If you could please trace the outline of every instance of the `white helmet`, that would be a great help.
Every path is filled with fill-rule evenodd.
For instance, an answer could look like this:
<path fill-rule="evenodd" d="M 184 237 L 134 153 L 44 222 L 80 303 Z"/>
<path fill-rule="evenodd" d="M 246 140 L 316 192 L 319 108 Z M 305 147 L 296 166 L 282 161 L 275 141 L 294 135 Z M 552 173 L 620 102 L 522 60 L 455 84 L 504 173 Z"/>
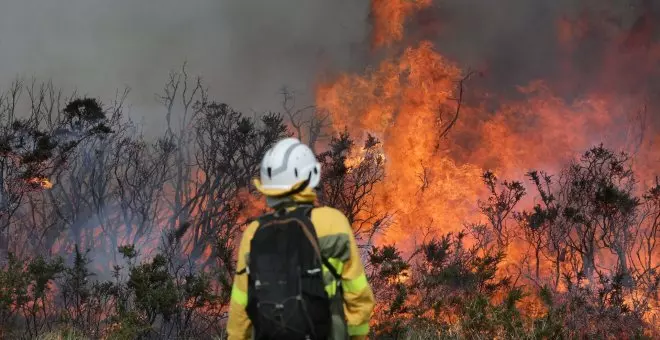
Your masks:
<path fill-rule="evenodd" d="M 262 160 L 260 172 L 260 183 L 255 181 L 258 190 L 267 196 L 285 196 L 290 194 L 295 191 L 300 191 L 308 187 L 313 189 L 319 184 L 320 178 L 321 165 L 317 160 L 312 150 L 306 145 L 296 138 L 285 138 L 276 143 L 273 147 L 266 152 Z"/>

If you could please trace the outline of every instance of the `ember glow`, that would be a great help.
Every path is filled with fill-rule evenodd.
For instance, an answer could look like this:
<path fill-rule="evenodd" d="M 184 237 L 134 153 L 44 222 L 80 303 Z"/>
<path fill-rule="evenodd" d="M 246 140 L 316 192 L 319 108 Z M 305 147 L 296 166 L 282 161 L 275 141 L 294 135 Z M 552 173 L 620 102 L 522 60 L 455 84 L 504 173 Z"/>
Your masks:
<path fill-rule="evenodd" d="M 47 178 L 31 178 L 28 182 L 32 184 L 39 185 L 41 188 L 46 189 L 50 189 L 54 186 L 53 185 Z"/>

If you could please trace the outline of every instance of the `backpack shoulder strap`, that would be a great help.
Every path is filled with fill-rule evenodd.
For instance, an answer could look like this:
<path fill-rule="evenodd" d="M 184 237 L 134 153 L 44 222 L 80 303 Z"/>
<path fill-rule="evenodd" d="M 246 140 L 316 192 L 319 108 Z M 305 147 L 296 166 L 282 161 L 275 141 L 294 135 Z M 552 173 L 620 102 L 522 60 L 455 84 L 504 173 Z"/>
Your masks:
<path fill-rule="evenodd" d="M 251 222 L 257 221 L 258 225 L 254 233 L 256 234 L 257 231 L 261 229 L 264 224 L 270 222 L 276 218 L 275 213 L 271 212 L 272 213 L 268 213 L 264 214 L 252 219 Z M 247 266 L 242 269 L 237 271 L 236 274 L 238 275 L 242 275 L 247 273 L 248 267 L 249 266 Z"/>
<path fill-rule="evenodd" d="M 311 213 L 314 207 L 310 205 L 304 205 L 296 208 L 292 213 L 295 216 L 304 220 L 303 227 L 303 232 L 310 242 L 323 264 L 339 283 L 341 282 L 341 275 L 337 272 L 335 267 L 331 264 L 329 262 L 321 253 L 317 235 L 312 222 L 311 221 Z"/>

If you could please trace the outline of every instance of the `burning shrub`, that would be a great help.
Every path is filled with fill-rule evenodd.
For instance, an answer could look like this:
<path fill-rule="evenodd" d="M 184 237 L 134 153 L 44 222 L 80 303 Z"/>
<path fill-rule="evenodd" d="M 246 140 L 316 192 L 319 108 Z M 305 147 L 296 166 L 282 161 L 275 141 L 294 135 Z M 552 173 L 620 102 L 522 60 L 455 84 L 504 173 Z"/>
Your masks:
<path fill-rule="evenodd" d="M 374 248 L 370 257 L 371 271 L 370 282 L 375 285 L 379 303 L 388 303 L 387 307 L 377 312 L 377 330 L 379 339 L 396 339 L 404 336 L 418 336 L 420 326 L 427 336 L 440 337 L 458 336 L 462 338 L 490 338 L 508 331 L 514 333 L 520 330 L 522 322 L 515 304 L 521 297 L 519 289 L 512 289 L 509 278 L 496 278 L 497 268 L 503 258 L 503 253 L 485 254 L 478 247 L 466 248 L 464 242 L 464 234 L 448 234 L 437 240 L 432 240 L 422 244 L 410 259 L 404 261 L 394 247 Z M 507 296 L 502 303 L 494 303 L 495 298 L 502 295 Z"/>
<path fill-rule="evenodd" d="M 489 223 L 465 226 L 464 231 L 423 242 L 411 252 L 407 260 L 395 246 L 373 247 L 367 261 L 371 283 L 380 306 L 376 313 L 376 339 L 465 338 L 615 338 L 628 337 L 643 338 L 659 330 L 650 317 L 654 314 L 648 307 L 656 305 L 658 276 L 652 254 L 655 241 L 649 241 L 649 235 L 655 235 L 658 226 L 657 185 L 640 195 L 636 188 L 626 154 L 616 154 L 600 146 L 587 150 L 582 158 L 568 165 L 556 186 L 548 174 L 531 171 L 529 175 L 545 206 L 536 205 L 531 213 L 515 209 L 526 193 L 520 182 L 498 182 L 493 173 L 486 172 L 483 178 L 491 198 L 480 203 L 480 209 Z M 499 238 L 507 228 L 515 228 L 517 222 L 526 233 L 505 237 L 536 258 L 530 269 L 525 266 L 526 261 L 514 267 L 505 265 L 507 244 Z M 561 280 L 553 280 L 553 271 L 541 266 L 542 256 L 555 260 L 555 269 Z M 544 307 L 529 315 L 524 305 L 535 300 Z M 644 244 L 649 247 L 640 248 L 634 244 Z"/>
<path fill-rule="evenodd" d="M 321 180 L 319 194 L 319 200 L 322 204 L 334 207 L 342 211 L 354 227 L 354 231 L 358 240 L 364 239 L 365 243 L 370 243 L 374 235 L 381 229 L 383 223 L 388 217 L 388 213 L 381 214 L 374 208 L 376 204 L 373 193 L 377 185 L 383 181 L 385 160 L 379 140 L 369 134 L 362 147 L 356 147 L 355 142 L 347 131 L 332 138 L 326 151 L 319 155 L 324 175 Z"/>
<path fill-rule="evenodd" d="M 29 199 L 33 204 L 35 196 L 45 189 L 53 189 L 53 184 L 50 178 L 67 166 L 68 159 L 78 151 L 78 146 L 89 140 L 101 139 L 112 132 L 111 126 L 121 103 L 115 108 L 104 108 L 100 102 L 94 99 L 73 97 L 65 103 L 61 102 L 61 94 L 50 82 L 37 87 L 36 81 L 29 86 L 18 80 L 7 91 L 0 93 L 0 257 L 0 264 L 7 262 L 7 253 L 13 252 L 19 255 L 24 251 L 28 252 L 33 249 L 28 249 L 14 237 L 10 237 L 10 230 L 22 222 L 20 217 L 31 214 L 33 210 L 24 201 Z M 31 108 L 27 113 L 20 110 L 25 107 Z M 34 238 L 22 241 L 30 243 Z M 76 124 L 70 124 L 75 117 Z M 66 106 L 60 111 L 60 105 Z M 27 102 L 22 99 L 28 97 Z"/>

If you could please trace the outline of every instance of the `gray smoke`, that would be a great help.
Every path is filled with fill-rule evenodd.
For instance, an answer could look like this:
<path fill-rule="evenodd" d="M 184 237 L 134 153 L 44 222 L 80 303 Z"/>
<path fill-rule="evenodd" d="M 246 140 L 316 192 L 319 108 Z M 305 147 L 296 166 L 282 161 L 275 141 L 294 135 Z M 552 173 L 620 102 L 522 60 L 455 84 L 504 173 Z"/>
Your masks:
<path fill-rule="evenodd" d="M 16 76 L 34 77 L 53 80 L 58 86 L 103 99 L 114 98 L 115 90 L 127 86 L 131 88 L 130 102 L 133 116 L 145 117 L 147 132 L 160 133 L 162 113 L 154 99 L 154 94 L 160 92 L 171 70 L 178 69 L 187 61 L 191 75 L 202 75 L 210 88 L 212 97 L 246 111 L 276 110 L 280 108 L 280 88 L 285 85 L 300 92 L 301 100 L 311 102 L 314 81 L 322 68 L 343 69 L 354 62 L 356 46 L 363 46 L 368 34 L 368 2 L 348 0 L 280 0 L 276 1 L 234 0 L 111 0 L 0 0 L 0 88 L 5 89 Z"/>
<path fill-rule="evenodd" d="M 574 19 L 589 17 L 593 25 L 586 31 L 586 35 L 573 54 L 574 59 L 570 63 L 579 77 L 575 82 L 600 75 L 605 46 L 612 43 L 614 32 L 632 31 L 646 9 L 645 2 L 656 18 L 660 16 L 660 2 L 645 0 L 564 0 L 549 1 L 505 0 L 491 1 L 477 0 L 446 0 L 434 2 L 433 7 L 423 11 L 408 25 L 414 39 L 431 39 L 443 54 L 458 62 L 465 68 L 469 67 L 480 69 L 485 67 L 488 71 L 487 83 L 490 91 L 515 91 L 515 87 L 539 79 L 560 81 L 562 63 L 567 61 L 558 42 L 558 23 L 563 18 Z M 656 23 L 655 32 L 657 40 L 659 31 Z"/>

